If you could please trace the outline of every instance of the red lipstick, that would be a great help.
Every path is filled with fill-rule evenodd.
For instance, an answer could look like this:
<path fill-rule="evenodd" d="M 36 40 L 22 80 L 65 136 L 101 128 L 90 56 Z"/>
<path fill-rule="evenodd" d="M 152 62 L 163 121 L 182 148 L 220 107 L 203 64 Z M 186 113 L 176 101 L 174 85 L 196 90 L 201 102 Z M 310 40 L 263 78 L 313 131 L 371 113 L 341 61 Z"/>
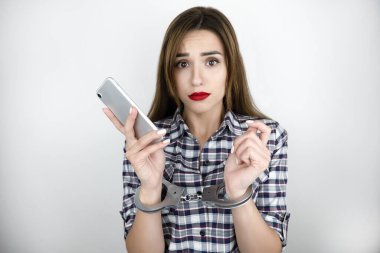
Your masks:
<path fill-rule="evenodd" d="M 196 92 L 192 93 L 190 96 L 189 94 L 189 98 L 195 101 L 198 101 L 206 99 L 210 94 L 211 93 L 201 92 Z"/>

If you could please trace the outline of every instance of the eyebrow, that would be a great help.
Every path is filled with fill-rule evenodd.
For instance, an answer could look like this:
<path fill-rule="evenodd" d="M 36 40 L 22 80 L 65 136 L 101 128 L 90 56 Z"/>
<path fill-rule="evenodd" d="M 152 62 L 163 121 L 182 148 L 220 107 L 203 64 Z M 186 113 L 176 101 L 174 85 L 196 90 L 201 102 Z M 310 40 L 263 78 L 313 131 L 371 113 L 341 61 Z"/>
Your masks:
<path fill-rule="evenodd" d="M 221 52 L 214 50 L 216 51 L 203 52 L 199 55 L 204 56 L 205 56 L 217 54 L 222 55 L 222 53 L 219 53 Z M 175 56 L 178 57 L 185 57 L 189 56 L 189 53 L 179 53 Z"/>

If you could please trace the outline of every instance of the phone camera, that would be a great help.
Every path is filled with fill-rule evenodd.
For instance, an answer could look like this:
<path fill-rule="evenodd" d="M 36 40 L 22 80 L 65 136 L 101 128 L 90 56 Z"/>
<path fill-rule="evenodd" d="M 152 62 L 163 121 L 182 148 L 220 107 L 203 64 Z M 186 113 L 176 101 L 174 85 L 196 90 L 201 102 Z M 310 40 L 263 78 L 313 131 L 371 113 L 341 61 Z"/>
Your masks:
<path fill-rule="evenodd" d="M 102 97 L 100 93 L 97 93 L 97 95 L 99 98 L 103 98 Z"/>

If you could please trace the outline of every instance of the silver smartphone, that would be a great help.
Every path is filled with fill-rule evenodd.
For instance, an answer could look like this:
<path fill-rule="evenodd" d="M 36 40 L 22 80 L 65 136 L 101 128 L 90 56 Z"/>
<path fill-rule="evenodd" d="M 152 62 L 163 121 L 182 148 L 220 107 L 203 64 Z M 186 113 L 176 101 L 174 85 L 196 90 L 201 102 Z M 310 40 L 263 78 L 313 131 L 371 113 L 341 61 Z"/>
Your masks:
<path fill-rule="evenodd" d="M 154 124 L 139 108 L 132 100 L 116 81 L 112 78 L 108 76 L 103 82 L 96 92 L 98 97 L 114 114 L 119 120 L 124 125 L 128 116 L 131 105 L 137 109 L 138 113 L 134 127 L 136 137 L 139 138 L 149 132 L 153 130 L 158 130 Z M 160 139 L 155 141 L 155 142 L 160 141 Z"/>

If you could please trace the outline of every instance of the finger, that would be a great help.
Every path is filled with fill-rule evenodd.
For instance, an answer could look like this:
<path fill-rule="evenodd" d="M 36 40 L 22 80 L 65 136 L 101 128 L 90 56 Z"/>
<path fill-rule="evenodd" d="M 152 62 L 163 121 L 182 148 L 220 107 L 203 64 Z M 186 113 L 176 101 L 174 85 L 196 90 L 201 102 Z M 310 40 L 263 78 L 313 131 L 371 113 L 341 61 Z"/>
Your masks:
<path fill-rule="evenodd" d="M 257 133 L 257 127 L 251 126 L 251 124 L 255 121 L 251 120 L 247 120 L 246 122 L 248 130 L 247 128 L 247 131 L 252 131 L 256 133 Z"/>
<path fill-rule="evenodd" d="M 255 156 L 257 155 L 253 154 L 254 153 L 253 148 L 249 147 L 244 150 L 243 151 L 239 157 L 240 161 L 244 162 L 246 165 L 250 165 L 252 159 L 253 160 Z"/>
<path fill-rule="evenodd" d="M 248 133 L 254 132 L 256 135 L 257 131 L 257 128 L 253 127 L 250 127 L 250 124 L 254 122 L 251 120 L 247 120 L 246 123 L 248 127 L 247 131 L 241 135 L 236 138 L 234 142 L 234 147 L 236 144 L 236 146 L 240 144 L 246 137 L 247 133 Z"/>
<path fill-rule="evenodd" d="M 143 136 L 135 142 L 133 146 L 132 145 L 128 151 L 131 153 L 135 153 L 139 152 L 145 148 L 155 140 L 159 138 L 160 138 L 166 134 L 166 130 L 165 129 L 161 129 L 159 130 L 151 131 Z"/>
<path fill-rule="evenodd" d="M 242 159 L 242 156 L 243 152 L 249 148 L 252 148 L 253 152 L 259 154 L 260 154 L 260 156 L 267 158 L 269 158 L 269 152 L 267 152 L 267 148 L 263 146 L 263 145 L 260 140 L 257 136 L 253 136 L 254 139 L 248 138 L 239 145 L 236 149 L 236 156 L 240 159 Z"/>
<path fill-rule="evenodd" d="M 237 170 L 241 168 L 243 166 L 236 166 L 240 164 L 237 163 L 237 155 L 236 157 L 235 153 L 231 153 L 228 158 L 226 162 L 225 166 L 231 170 Z"/>
<path fill-rule="evenodd" d="M 103 111 L 113 124 L 123 135 L 124 133 L 124 127 L 121 123 L 109 108 L 103 108 Z"/>
<path fill-rule="evenodd" d="M 261 132 L 260 135 L 260 139 L 265 146 L 266 146 L 269 139 L 269 137 L 271 133 L 271 128 L 262 122 L 260 121 L 255 121 L 251 123 L 249 123 L 249 127 L 256 128 Z"/>
<path fill-rule="evenodd" d="M 236 150 L 238 146 L 239 146 L 248 139 L 252 139 L 253 141 L 257 142 L 258 145 L 262 145 L 262 142 L 259 137 L 254 130 L 249 130 L 242 135 L 237 137 L 234 142 L 233 144 L 234 148 L 234 150 Z"/>
<path fill-rule="evenodd" d="M 124 126 L 124 130 L 126 139 L 128 145 L 131 145 L 137 141 L 136 136 L 135 138 L 134 126 L 138 112 L 137 111 L 133 106 L 132 108 L 131 106 L 130 111 Z"/>
<path fill-rule="evenodd" d="M 260 162 L 265 160 L 265 158 L 263 155 L 263 154 L 256 152 L 255 151 L 252 147 L 247 147 L 242 153 L 239 159 L 248 165 L 252 164 L 254 162 Z"/>

